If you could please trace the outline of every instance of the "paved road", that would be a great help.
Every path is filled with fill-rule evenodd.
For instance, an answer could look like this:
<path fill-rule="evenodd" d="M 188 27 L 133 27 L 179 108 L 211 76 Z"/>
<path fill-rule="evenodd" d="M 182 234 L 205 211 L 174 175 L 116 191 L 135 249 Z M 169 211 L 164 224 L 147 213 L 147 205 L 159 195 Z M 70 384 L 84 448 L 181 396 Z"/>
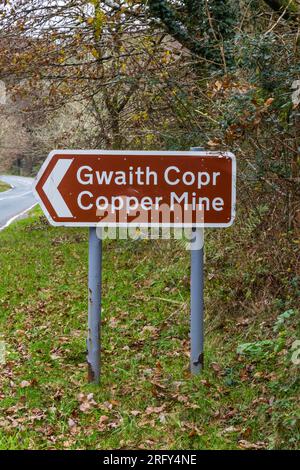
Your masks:
<path fill-rule="evenodd" d="M 0 231 L 6 227 L 17 218 L 25 213 L 37 203 L 32 192 L 32 187 L 33 179 L 19 176 L 5 176 L 0 175 L 0 180 L 12 186 L 12 189 L 5 192 L 0 192 Z"/>

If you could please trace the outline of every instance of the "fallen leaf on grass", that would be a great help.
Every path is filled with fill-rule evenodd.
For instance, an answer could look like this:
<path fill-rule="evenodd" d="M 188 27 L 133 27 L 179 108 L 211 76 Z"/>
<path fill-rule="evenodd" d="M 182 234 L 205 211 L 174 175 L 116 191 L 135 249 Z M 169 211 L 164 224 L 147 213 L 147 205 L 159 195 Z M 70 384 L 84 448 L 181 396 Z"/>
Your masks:
<path fill-rule="evenodd" d="M 253 450 L 265 449 L 266 445 L 266 443 L 262 442 L 252 443 L 246 440 L 240 440 L 239 443 L 239 447 L 245 449 L 255 449 Z"/>
<path fill-rule="evenodd" d="M 211 365 L 211 366 L 215 372 L 220 372 L 222 369 L 222 367 L 218 364 L 216 362 L 212 362 Z"/>
<path fill-rule="evenodd" d="M 50 354 L 50 358 L 53 360 L 57 360 L 61 359 L 60 355 L 56 354 L 58 353 L 52 353 L 54 354 Z"/>
<path fill-rule="evenodd" d="M 27 408 L 23 405 L 19 403 L 6 409 L 5 412 L 7 414 L 13 414 L 23 410 Z"/>
<path fill-rule="evenodd" d="M 70 448 L 74 443 L 75 442 L 71 440 L 67 440 L 69 441 L 65 441 L 63 444 L 63 447 L 66 448 Z"/>
<path fill-rule="evenodd" d="M 79 408 L 81 412 L 82 411 L 84 413 L 85 413 L 91 409 L 91 406 L 89 402 L 85 402 L 81 403 L 81 404 Z"/>
<path fill-rule="evenodd" d="M 116 400 L 113 399 L 109 401 L 105 401 L 103 404 L 99 405 L 99 408 L 105 410 L 111 410 L 115 407 L 116 407 L 120 405 L 120 402 Z"/>
<path fill-rule="evenodd" d="M 98 429 L 101 431 L 104 431 L 106 427 L 107 423 L 109 419 L 109 417 L 105 415 L 102 415 L 99 419 Z"/>
<path fill-rule="evenodd" d="M 110 404 L 114 407 L 115 406 L 119 406 L 120 405 L 120 401 L 113 399 L 111 401 L 110 399 Z"/>
<path fill-rule="evenodd" d="M 28 381 L 25 380 L 20 383 L 20 387 L 23 388 L 30 387 L 31 385 L 32 384 Z"/>
<path fill-rule="evenodd" d="M 31 413 L 27 418 L 29 422 L 33 423 L 35 421 L 40 421 L 44 419 L 46 415 L 45 414 L 43 411 L 37 408 L 35 409 L 33 409 Z"/>
<path fill-rule="evenodd" d="M 152 393 L 156 398 L 163 397 L 167 394 L 167 389 L 165 385 L 164 385 L 160 382 L 156 380 L 151 380 L 153 381 L 150 381 L 153 386 L 152 391 Z"/>
<path fill-rule="evenodd" d="M 142 340 L 145 339 L 150 336 L 152 337 L 152 339 L 157 337 L 159 332 L 158 328 L 155 327 L 151 325 L 145 325 L 142 330 L 139 334 L 139 336 Z"/>
<path fill-rule="evenodd" d="M 109 417 L 105 415 L 102 415 L 99 419 L 99 423 L 101 424 L 107 421 L 108 421 Z"/>
<path fill-rule="evenodd" d="M 232 426 L 230 426 L 221 431 L 221 434 L 225 434 L 237 432 L 241 431 L 236 427 Z"/>
<path fill-rule="evenodd" d="M 0 419 L 0 428 L 8 428 L 6 429 L 10 428 L 10 421 L 5 419 Z"/>
<path fill-rule="evenodd" d="M 46 426 L 43 426 L 36 428 L 36 431 L 40 434 L 47 437 L 47 438 L 53 442 L 57 441 L 54 435 L 55 431 L 54 427 L 53 427 L 49 425 L 44 425 Z"/>
<path fill-rule="evenodd" d="M 155 414 L 159 414 L 165 409 L 166 405 L 164 403 L 162 406 L 158 407 L 152 407 L 150 406 L 146 408 L 146 414 L 149 415 L 154 413 Z"/>
<path fill-rule="evenodd" d="M 207 388 L 211 387 L 211 385 L 208 380 L 204 379 L 200 380 L 200 383 L 206 387 L 209 387 Z"/>
<path fill-rule="evenodd" d="M 231 409 L 230 411 L 230 408 L 227 412 L 226 411 L 222 417 L 223 420 L 228 420 L 236 415 L 237 411 L 236 409 Z"/>
<path fill-rule="evenodd" d="M 109 429 L 115 429 L 122 424 L 123 420 L 122 418 L 109 421 L 110 419 L 108 416 L 104 415 L 102 415 L 99 420 L 98 429 L 98 430 L 102 432 Z"/>
<path fill-rule="evenodd" d="M 189 438 L 190 437 L 201 436 L 203 433 L 203 431 L 197 427 L 198 426 L 194 423 L 188 422 L 182 422 L 180 426 L 182 430 L 187 431 L 188 431 Z"/>
<path fill-rule="evenodd" d="M 139 426 L 140 427 L 155 428 L 156 424 L 154 419 L 148 419 L 144 418 L 140 420 L 138 424 Z"/>
<path fill-rule="evenodd" d="M 91 393 L 86 396 L 82 393 L 80 393 L 77 398 L 80 404 L 79 409 L 84 413 L 88 412 L 89 410 L 97 404 L 94 400 L 93 397 L 93 393 Z"/>
<path fill-rule="evenodd" d="M 172 398 L 185 405 L 185 407 L 192 409 L 199 409 L 200 407 L 199 405 L 190 402 L 187 396 L 182 395 L 178 394 L 174 394 L 173 393 Z"/>
<path fill-rule="evenodd" d="M 236 326 L 240 326 L 244 327 L 248 326 L 251 322 L 249 318 L 241 318 L 237 319 L 237 321 Z"/>
<path fill-rule="evenodd" d="M 181 395 L 174 394 L 173 397 L 174 398 L 180 402 L 183 403 L 187 404 L 189 401 L 188 397 Z"/>
<path fill-rule="evenodd" d="M 189 435 L 190 439 L 191 437 L 200 436 L 203 434 L 199 429 L 195 427 L 195 428 L 190 431 Z"/>
<path fill-rule="evenodd" d="M 252 430 L 250 427 L 247 427 L 246 430 L 245 428 L 241 434 L 243 438 L 249 438 L 250 434 L 251 436 Z"/>

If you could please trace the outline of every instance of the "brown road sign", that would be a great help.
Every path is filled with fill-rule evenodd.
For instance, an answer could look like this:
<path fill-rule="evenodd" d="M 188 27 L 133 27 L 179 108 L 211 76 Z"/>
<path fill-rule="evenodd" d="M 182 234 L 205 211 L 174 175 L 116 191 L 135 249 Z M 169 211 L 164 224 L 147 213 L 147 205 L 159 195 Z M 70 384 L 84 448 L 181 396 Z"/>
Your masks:
<path fill-rule="evenodd" d="M 235 215 L 236 164 L 234 155 L 228 152 L 198 152 L 106 151 L 96 150 L 82 151 L 72 150 L 62 151 L 58 150 L 50 153 L 36 179 L 35 192 L 46 215 L 52 225 L 79 226 L 103 226 L 114 227 L 129 226 L 220 227 L 226 227 L 232 225 Z"/>

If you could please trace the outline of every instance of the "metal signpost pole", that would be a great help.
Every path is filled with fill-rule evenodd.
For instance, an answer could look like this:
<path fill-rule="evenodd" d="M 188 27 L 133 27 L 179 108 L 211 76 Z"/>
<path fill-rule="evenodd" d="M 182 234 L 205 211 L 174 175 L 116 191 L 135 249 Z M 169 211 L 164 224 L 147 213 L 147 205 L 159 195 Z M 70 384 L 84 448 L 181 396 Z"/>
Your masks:
<path fill-rule="evenodd" d="M 101 315 L 101 283 L 102 261 L 102 240 L 97 237 L 96 227 L 89 227 L 89 262 L 88 285 L 88 326 L 87 349 L 88 375 L 89 382 L 98 384 L 100 380 L 100 337 Z"/>
<path fill-rule="evenodd" d="M 203 368 L 204 362 L 204 247 L 204 228 L 193 228 L 192 231 L 191 262 L 191 309 L 190 328 L 191 350 L 190 364 L 191 372 L 194 376 L 200 374 Z M 203 151 L 204 149 L 200 147 L 193 147 L 189 150 L 196 151 Z"/>
<path fill-rule="evenodd" d="M 204 356 L 204 300 L 203 296 L 204 290 L 204 261 L 203 238 L 203 228 L 192 228 L 195 239 L 195 244 L 202 246 L 201 248 L 195 247 L 197 249 L 191 249 L 191 321 L 190 330 L 191 344 L 191 373 L 195 375 L 199 374 L 203 368 Z"/>

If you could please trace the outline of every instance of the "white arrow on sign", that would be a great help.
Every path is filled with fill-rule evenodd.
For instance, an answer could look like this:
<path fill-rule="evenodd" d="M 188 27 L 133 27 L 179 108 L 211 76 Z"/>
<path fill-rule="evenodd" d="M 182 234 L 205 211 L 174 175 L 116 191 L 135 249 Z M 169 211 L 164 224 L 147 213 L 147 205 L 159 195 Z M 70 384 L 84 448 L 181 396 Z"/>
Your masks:
<path fill-rule="evenodd" d="M 71 165 L 74 159 L 61 159 L 57 161 L 57 162 L 48 178 L 43 187 L 43 190 L 56 213 L 57 213 L 58 217 L 65 218 L 73 218 L 73 215 L 64 200 L 61 194 L 58 190 L 58 187 Z"/>

